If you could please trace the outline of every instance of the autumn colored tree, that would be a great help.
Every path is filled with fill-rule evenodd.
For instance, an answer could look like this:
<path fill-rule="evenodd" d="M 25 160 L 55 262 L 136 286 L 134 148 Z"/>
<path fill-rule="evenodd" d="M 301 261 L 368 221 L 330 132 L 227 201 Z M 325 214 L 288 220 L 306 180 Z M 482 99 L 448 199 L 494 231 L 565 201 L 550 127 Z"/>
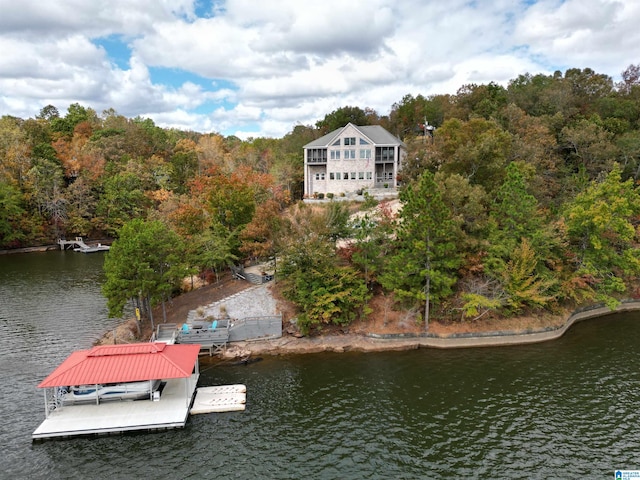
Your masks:
<path fill-rule="evenodd" d="M 248 256 L 263 259 L 272 259 L 275 261 L 280 248 L 280 244 L 279 240 L 283 226 L 282 208 L 279 202 L 274 199 L 270 199 L 257 206 L 255 214 L 252 219 L 243 230 L 240 235 L 241 244 L 240 251 Z"/>

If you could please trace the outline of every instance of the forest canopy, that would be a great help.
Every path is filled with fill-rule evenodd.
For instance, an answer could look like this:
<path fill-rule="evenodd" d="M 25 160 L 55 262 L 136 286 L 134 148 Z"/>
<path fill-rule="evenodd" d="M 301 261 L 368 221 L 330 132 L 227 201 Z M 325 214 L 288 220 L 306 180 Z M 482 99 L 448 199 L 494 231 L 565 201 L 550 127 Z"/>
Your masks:
<path fill-rule="evenodd" d="M 209 272 L 215 275 L 232 264 L 247 259 L 280 259 L 284 292 L 303 310 L 301 316 L 309 330 L 327 323 L 345 324 L 368 311 L 366 305 L 373 292 L 386 291 L 407 308 L 415 308 L 417 320 L 428 320 L 430 304 L 437 315 L 471 319 L 493 310 L 509 316 L 530 309 L 552 309 L 565 302 L 603 301 L 612 306 L 621 295 L 629 295 L 640 270 L 638 241 L 640 156 L 640 66 L 630 65 L 617 82 L 588 68 L 545 74 L 522 74 L 503 87 L 494 83 L 462 85 L 455 95 L 405 95 L 384 116 L 367 107 L 346 106 L 329 113 L 314 126 L 296 125 L 284 138 L 240 138 L 157 127 L 151 119 L 124 117 L 111 109 L 100 113 L 79 104 L 72 104 L 63 117 L 54 105 L 45 106 L 34 118 L 23 119 L 4 115 L 0 120 L 0 248 L 7 249 L 54 243 L 60 237 L 129 238 L 145 227 L 173 232 L 166 237 L 182 251 L 171 256 L 171 272 Z M 400 173 L 402 209 L 395 218 L 381 204 L 376 213 L 353 222 L 349 208 L 332 205 L 307 211 L 295 205 L 302 197 L 303 145 L 348 122 L 381 125 L 405 141 L 408 155 Z M 149 299 L 165 299 L 168 289 L 147 288 Z M 122 311 L 122 295 L 112 301 L 114 311 Z"/>

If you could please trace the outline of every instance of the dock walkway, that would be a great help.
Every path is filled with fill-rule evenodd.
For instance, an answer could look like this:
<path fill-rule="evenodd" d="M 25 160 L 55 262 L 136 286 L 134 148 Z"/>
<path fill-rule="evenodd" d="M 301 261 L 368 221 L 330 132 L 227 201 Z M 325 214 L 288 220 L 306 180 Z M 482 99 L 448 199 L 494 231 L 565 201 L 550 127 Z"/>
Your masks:
<path fill-rule="evenodd" d="M 73 240 L 68 240 L 58 239 L 58 243 L 63 251 L 68 248 L 76 249 L 87 249 L 90 247 L 83 241 L 82 237 L 77 237 Z"/>

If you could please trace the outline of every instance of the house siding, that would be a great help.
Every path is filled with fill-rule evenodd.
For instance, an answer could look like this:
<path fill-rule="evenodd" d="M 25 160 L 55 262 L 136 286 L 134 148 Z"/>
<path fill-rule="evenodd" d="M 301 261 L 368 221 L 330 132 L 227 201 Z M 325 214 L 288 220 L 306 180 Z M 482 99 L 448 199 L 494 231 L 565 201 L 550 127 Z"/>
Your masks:
<path fill-rule="evenodd" d="M 310 196 L 319 193 L 332 193 L 337 194 L 353 192 L 361 189 L 380 188 L 387 186 L 393 188 L 397 187 L 397 175 L 405 155 L 404 144 L 381 127 L 359 127 L 348 123 L 348 125 L 304 146 L 305 167 L 304 172 L 305 195 Z M 376 148 L 387 148 L 391 158 L 382 159 L 379 155 L 376 162 Z M 363 130 L 368 129 L 378 137 L 384 137 L 385 143 L 377 143 Z"/>

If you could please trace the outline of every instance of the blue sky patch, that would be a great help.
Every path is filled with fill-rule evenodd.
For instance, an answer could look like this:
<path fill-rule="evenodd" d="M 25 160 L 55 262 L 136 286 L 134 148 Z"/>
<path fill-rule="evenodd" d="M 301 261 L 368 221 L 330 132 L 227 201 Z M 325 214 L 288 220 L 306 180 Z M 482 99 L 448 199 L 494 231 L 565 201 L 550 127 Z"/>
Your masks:
<path fill-rule="evenodd" d="M 111 36 L 94 39 L 91 41 L 96 45 L 104 48 L 107 53 L 109 60 L 122 70 L 129 70 L 129 62 L 131 55 L 131 49 L 128 44 L 120 35 L 109 35 Z"/>
<path fill-rule="evenodd" d="M 217 90 L 221 88 L 233 88 L 232 83 L 221 81 L 215 81 L 187 71 L 182 69 L 161 67 L 155 67 L 149 66 L 148 69 L 152 83 L 166 85 L 178 88 L 187 81 L 200 86 L 206 91 Z"/>

